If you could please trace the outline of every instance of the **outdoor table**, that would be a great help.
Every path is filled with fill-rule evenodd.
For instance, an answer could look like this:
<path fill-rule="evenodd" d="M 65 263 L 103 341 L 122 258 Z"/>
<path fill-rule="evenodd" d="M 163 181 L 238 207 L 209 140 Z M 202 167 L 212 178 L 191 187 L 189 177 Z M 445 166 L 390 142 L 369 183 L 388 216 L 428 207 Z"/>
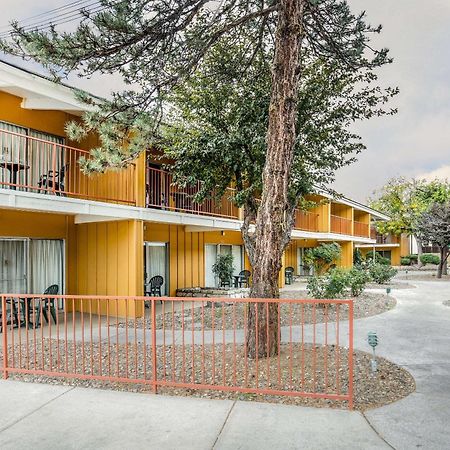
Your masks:
<path fill-rule="evenodd" d="M 6 169 L 10 171 L 10 189 L 16 190 L 17 179 L 17 175 L 19 171 L 24 170 L 28 170 L 29 166 L 25 164 L 18 162 L 10 161 L 0 162 L 0 167 L 6 168 Z"/>

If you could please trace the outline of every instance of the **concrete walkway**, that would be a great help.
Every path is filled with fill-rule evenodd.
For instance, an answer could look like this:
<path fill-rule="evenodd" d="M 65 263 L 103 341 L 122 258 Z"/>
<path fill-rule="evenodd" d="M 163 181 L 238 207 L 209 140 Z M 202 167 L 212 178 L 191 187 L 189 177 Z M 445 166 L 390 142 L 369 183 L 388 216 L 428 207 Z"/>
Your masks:
<path fill-rule="evenodd" d="M 406 367 L 416 379 L 417 391 L 401 401 L 364 413 L 248 402 L 238 402 L 115 392 L 111 391 L 0 381 L 0 398 L 2 409 L 0 416 L 0 449 L 18 448 L 55 449 L 77 448 L 234 449 L 381 449 L 385 448 L 406 449 L 418 448 L 431 449 L 450 449 L 450 428 L 447 423 L 450 412 L 450 308 L 442 305 L 443 301 L 450 299 L 450 282 L 414 282 L 418 289 L 393 290 L 399 304 L 395 309 L 381 315 L 355 321 L 355 347 L 368 351 L 366 340 L 368 331 L 376 331 L 380 339 L 378 354 Z"/>

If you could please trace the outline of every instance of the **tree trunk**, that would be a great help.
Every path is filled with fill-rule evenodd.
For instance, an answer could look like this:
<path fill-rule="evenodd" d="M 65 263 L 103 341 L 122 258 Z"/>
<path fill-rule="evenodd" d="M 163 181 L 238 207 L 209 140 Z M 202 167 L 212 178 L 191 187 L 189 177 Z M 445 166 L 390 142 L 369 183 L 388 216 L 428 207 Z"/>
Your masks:
<path fill-rule="evenodd" d="M 300 53 L 303 30 L 302 25 L 304 0 L 279 0 L 279 6 L 274 59 L 272 73 L 272 87 L 269 116 L 266 159 L 263 175 L 263 188 L 261 201 L 257 216 L 251 255 L 252 271 L 252 283 L 250 298 L 279 298 L 278 278 L 282 265 L 282 255 L 290 239 L 290 233 L 292 229 L 294 209 L 289 200 L 289 188 L 296 136 L 297 103 L 300 67 Z M 252 358 L 270 356 L 277 353 L 279 335 L 278 324 L 278 303 L 260 304 L 248 308 L 247 355 Z"/>
<path fill-rule="evenodd" d="M 446 263 L 446 252 L 447 252 L 445 247 L 440 247 L 440 261 L 438 267 L 437 278 L 442 278 L 444 264 Z"/>
<path fill-rule="evenodd" d="M 422 240 L 415 236 L 413 237 L 415 237 L 418 249 L 417 248 L 418 256 L 418 266 L 419 268 L 423 266 L 422 262 L 421 262 L 420 258 L 423 253 L 423 247 Z"/>

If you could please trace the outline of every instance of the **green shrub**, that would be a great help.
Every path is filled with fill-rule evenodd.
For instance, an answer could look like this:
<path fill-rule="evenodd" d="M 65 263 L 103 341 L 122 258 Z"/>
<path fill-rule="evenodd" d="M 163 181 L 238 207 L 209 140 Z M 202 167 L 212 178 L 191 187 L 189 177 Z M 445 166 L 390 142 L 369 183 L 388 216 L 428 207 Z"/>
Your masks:
<path fill-rule="evenodd" d="M 420 255 L 420 260 L 423 265 L 429 264 L 438 265 L 440 262 L 440 258 L 438 255 L 427 253 Z"/>
<path fill-rule="evenodd" d="M 375 283 L 380 284 L 386 283 L 389 281 L 397 274 L 397 270 L 392 267 L 377 263 L 372 263 L 369 268 L 369 273 L 370 277 Z"/>
<path fill-rule="evenodd" d="M 348 270 L 340 268 L 333 268 L 325 276 L 313 276 L 308 279 L 307 288 L 308 293 L 314 298 L 321 299 L 332 299 L 344 296 L 347 290 L 349 289 L 352 296 L 356 297 L 361 294 L 370 278 L 366 270 L 355 268 Z"/>
<path fill-rule="evenodd" d="M 360 267 L 363 263 L 364 259 L 360 249 L 359 248 L 355 248 L 354 253 L 353 262 L 355 266 Z"/>
<path fill-rule="evenodd" d="M 400 261 L 401 266 L 410 266 L 412 261 L 411 260 L 409 257 L 402 257 Z"/>
<path fill-rule="evenodd" d="M 412 265 L 413 264 L 417 264 L 418 262 L 418 255 L 416 254 L 409 254 L 411 255 L 407 255 L 406 258 L 410 259 Z"/>
<path fill-rule="evenodd" d="M 375 253 L 375 260 L 374 262 L 379 264 L 386 265 L 390 265 L 391 263 L 391 261 L 387 258 L 383 257 L 380 253 L 376 252 Z M 373 252 L 369 252 L 366 256 L 366 261 L 371 262 L 373 262 L 374 258 L 374 256 Z"/>
<path fill-rule="evenodd" d="M 213 273 L 219 278 L 220 282 L 225 281 L 231 281 L 233 274 L 234 270 L 233 263 L 233 258 L 234 260 L 232 253 L 227 255 L 217 255 L 217 259 L 215 264 L 213 264 L 212 269 Z"/>
<path fill-rule="evenodd" d="M 370 279 L 369 273 L 365 270 L 355 267 L 353 267 L 347 274 L 347 286 L 350 290 L 353 297 L 358 297 L 364 290 L 367 283 Z"/>
<path fill-rule="evenodd" d="M 338 243 L 332 242 L 334 243 L 322 243 L 317 247 L 309 249 L 305 254 L 304 263 L 308 266 L 314 266 L 316 273 L 321 274 L 324 270 L 326 266 L 340 259 L 341 255 L 341 248 Z"/>

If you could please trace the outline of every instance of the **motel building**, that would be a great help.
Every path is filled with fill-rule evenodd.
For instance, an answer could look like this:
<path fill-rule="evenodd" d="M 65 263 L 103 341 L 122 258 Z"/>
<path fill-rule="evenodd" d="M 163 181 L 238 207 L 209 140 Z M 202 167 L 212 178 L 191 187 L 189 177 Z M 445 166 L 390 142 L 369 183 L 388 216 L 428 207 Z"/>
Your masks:
<path fill-rule="evenodd" d="M 201 205 L 191 202 L 196 187 L 182 189 L 173 185 L 170 174 L 160 168 L 150 153 L 144 153 L 126 169 L 87 176 L 80 171 L 79 157 L 89 158 L 89 150 L 98 144 L 95 135 L 80 143 L 72 142 L 66 137 L 64 129 L 67 121 L 80 120 L 84 106 L 76 101 L 72 89 L 4 62 L 0 62 L 0 293 L 42 294 L 50 285 L 58 285 L 58 294 L 79 295 L 143 296 L 145 283 L 158 274 L 163 277 L 162 294 L 174 296 L 180 288 L 218 286 L 212 268 L 218 254 L 233 254 L 236 274 L 245 269 L 251 270 L 244 249 L 240 232 L 242 213 L 226 196 L 219 202 L 208 200 Z M 373 220 L 387 220 L 386 216 L 360 203 L 342 197 L 336 200 L 330 199 L 307 212 L 297 211 L 292 239 L 285 253 L 279 284 L 284 285 L 284 267 L 293 267 L 295 276 L 310 274 L 302 263 L 305 250 L 325 242 L 338 242 L 343 250 L 338 266 L 352 267 L 354 248 L 359 247 L 366 253 L 374 249 L 390 256 L 393 264 L 399 264 L 403 242 L 390 237 L 385 241 L 370 232 Z M 327 195 L 318 193 L 309 199 L 322 201 Z"/>

